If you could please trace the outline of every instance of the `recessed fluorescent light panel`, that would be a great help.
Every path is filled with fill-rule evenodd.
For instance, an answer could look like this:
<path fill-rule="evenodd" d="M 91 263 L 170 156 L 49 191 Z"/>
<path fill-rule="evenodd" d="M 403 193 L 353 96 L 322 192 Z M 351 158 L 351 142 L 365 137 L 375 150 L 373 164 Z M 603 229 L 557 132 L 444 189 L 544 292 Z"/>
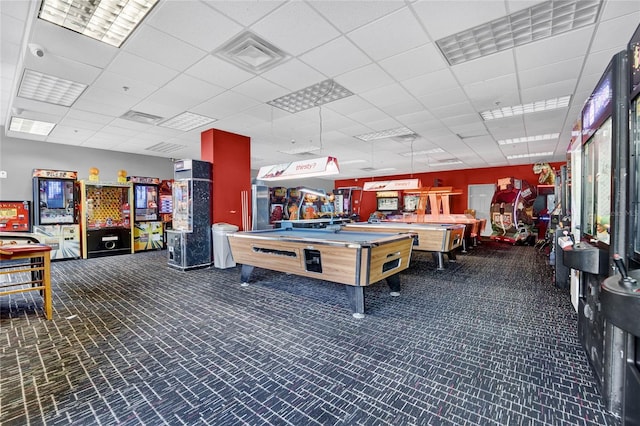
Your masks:
<path fill-rule="evenodd" d="M 120 47 L 127 38 L 158 1 L 155 0 L 43 0 L 39 14 L 39 18 L 116 47 Z"/>
<path fill-rule="evenodd" d="M 464 162 L 457 160 L 452 160 L 450 161 L 446 161 L 434 163 L 428 163 L 428 166 L 437 167 L 441 166 L 445 166 L 461 164 Z"/>
<path fill-rule="evenodd" d="M 567 107 L 572 97 L 568 95 L 563 97 L 550 99 L 541 101 L 537 101 L 532 103 L 506 107 L 485 111 L 480 113 L 482 117 L 485 121 L 521 115 L 525 114 L 552 110 Z"/>
<path fill-rule="evenodd" d="M 541 152 L 537 153 L 533 153 L 521 154 L 511 155 L 507 156 L 507 159 L 532 158 L 530 157 L 552 156 L 550 155 L 553 155 L 553 152 Z"/>
<path fill-rule="evenodd" d="M 40 121 L 27 119 L 16 117 L 12 117 L 10 124 L 10 131 L 20 132 L 35 135 L 45 136 L 49 134 L 55 126 L 57 124 L 53 123 Z"/>
<path fill-rule="evenodd" d="M 433 148 L 435 149 L 417 151 L 411 152 L 400 153 L 399 155 L 404 157 L 419 156 L 433 154 L 440 153 L 444 153 L 445 151 L 441 148 Z"/>
<path fill-rule="evenodd" d="M 296 113 L 308 109 L 326 104 L 353 95 L 353 93 L 336 82 L 332 78 L 281 97 L 267 102 L 268 104 L 292 113 Z"/>
<path fill-rule="evenodd" d="M 356 164 L 363 163 L 367 162 L 367 160 L 361 159 L 356 159 L 352 160 L 340 161 L 340 165 L 342 166 L 352 164 Z"/>
<path fill-rule="evenodd" d="M 18 96 L 23 98 L 50 103 L 67 107 L 71 106 L 84 91 L 87 87 L 87 85 L 26 69 L 23 74 L 18 92 Z"/>
<path fill-rule="evenodd" d="M 217 121 L 217 119 L 208 117 L 193 113 L 189 112 L 185 112 L 172 118 L 166 120 L 158 124 L 158 125 L 162 127 L 166 127 L 178 130 L 189 131 L 199 127 L 207 125 Z"/>
<path fill-rule="evenodd" d="M 553 134 L 549 134 L 539 135 L 527 137 L 523 137 L 510 139 L 498 140 L 498 145 L 506 145 L 524 143 L 540 141 L 558 139 L 560 134 L 558 132 Z"/>
<path fill-rule="evenodd" d="M 295 155 L 299 154 L 312 153 L 321 149 L 321 147 L 317 146 L 312 146 L 308 145 L 306 146 L 300 146 L 287 150 L 279 150 L 278 152 L 286 154 Z"/>
<path fill-rule="evenodd" d="M 449 63 L 455 65 L 481 57 L 560 34 L 592 24 L 596 21 L 600 8 L 601 0 L 583 0 L 561 1 L 552 0 L 537 4 L 531 7 L 446 37 L 435 42 Z"/>
<path fill-rule="evenodd" d="M 358 135 L 354 136 L 354 137 L 364 141 L 368 141 L 388 138 L 405 136 L 409 135 L 413 135 L 416 133 L 411 130 L 405 127 L 401 127 L 399 128 L 387 129 L 387 130 Z"/>
<path fill-rule="evenodd" d="M 177 151 L 188 147 L 184 145 L 174 144 L 165 142 L 161 142 L 148 147 L 144 150 L 155 152 L 168 153 Z"/>

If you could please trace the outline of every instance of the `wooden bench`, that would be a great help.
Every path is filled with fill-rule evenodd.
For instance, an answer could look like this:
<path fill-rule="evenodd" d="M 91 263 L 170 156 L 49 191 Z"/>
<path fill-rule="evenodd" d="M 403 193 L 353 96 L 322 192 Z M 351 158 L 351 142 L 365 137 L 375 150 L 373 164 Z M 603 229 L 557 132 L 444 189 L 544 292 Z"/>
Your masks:
<path fill-rule="evenodd" d="M 19 276 L 18 282 L 11 282 L 11 277 L 8 282 L 0 282 L 0 296 L 32 291 L 39 291 L 44 300 L 44 312 L 45 316 L 48 320 L 52 320 L 52 298 L 50 273 L 51 269 L 50 264 L 50 255 L 51 247 L 43 244 L 5 244 L 0 246 L 0 277 L 15 275 Z M 18 274 L 30 273 L 30 280 L 20 281 L 23 277 Z"/>

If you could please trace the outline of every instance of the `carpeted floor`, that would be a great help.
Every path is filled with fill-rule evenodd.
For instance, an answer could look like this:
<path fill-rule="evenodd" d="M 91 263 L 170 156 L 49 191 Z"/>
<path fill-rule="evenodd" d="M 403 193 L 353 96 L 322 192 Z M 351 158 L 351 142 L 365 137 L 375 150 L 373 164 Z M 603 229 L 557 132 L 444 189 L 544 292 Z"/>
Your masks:
<path fill-rule="evenodd" d="M 255 268 L 250 287 L 240 287 L 240 268 L 181 271 L 168 268 L 165 251 L 141 253 L 97 259 L 60 261 L 53 264 L 54 320 L 44 320 L 41 299 L 36 292 L 0 297 L 0 423 L 8 425 L 40 424 L 301 425 L 617 425 L 620 421 L 605 413 L 588 362 L 577 338 L 577 317 L 571 305 L 568 290 L 553 288 L 551 272 L 545 257 L 531 247 L 485 242 L 438 272 L 431 254 L 414 252 L 411 268 L 402 274 L 402 296 L 390 297 L 387 285 L 381 281 L 366 290 L 366 318 L 353 319 L 343 285 Z"/>

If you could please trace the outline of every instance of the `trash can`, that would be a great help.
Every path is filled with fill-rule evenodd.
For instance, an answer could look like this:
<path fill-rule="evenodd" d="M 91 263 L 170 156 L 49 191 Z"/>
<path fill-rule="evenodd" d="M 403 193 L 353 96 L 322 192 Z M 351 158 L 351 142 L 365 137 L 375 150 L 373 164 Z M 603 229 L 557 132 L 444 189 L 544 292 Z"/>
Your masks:
<path fill-rule="evenodd" d="M 222 269 L 229 268 L 237 265 L 233 259 L 227 235 L 238 231 L 240 227 L 226 223 L 217 223 L 212 225 L 213 256 L 214 258 L 214 267 Z"/>

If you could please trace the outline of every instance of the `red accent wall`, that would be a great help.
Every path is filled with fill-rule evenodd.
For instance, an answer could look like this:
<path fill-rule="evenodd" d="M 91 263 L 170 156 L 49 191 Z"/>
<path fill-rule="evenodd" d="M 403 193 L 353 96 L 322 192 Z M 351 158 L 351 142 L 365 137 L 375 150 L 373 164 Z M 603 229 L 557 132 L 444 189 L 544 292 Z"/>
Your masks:
<path fill-rule="evenodd" d="M 212 224 L 222 222 L 237 225 L 242 231 L 242 202 L 241 197 L 242 191 L 247 191 L 249 202 L 251 198 L 250 137 L 214 129 L 210 129 L 201 133 L 201 160 L 211 162 L 213 166 L 212 220 Z M 251 211 L 251 206 L 247 204 L 248 215 Z"/>
<path fill-rule="evenodd" d="M 334 181 L 334 188 L 354 186 L 361 187 L 368 181 L 383 181 L 399 179 L 419 178 L 423 187 L 435 186 L 434 182 L 439 179 L 439 186 L 449 186 L 461 190 L 462 194 L 450 197 L 450 209 L 452 214 L 462 214 L 468 205 L 468 184 L 497 184 L 498 179 L 509 177 L 525 180 L 533 187 L 537 187 L 539 176 L 533 173 L 533 164 L 493 168 L 483 168 L 458 170 L 438 172 L 420 173 L 369 178 L 342 179 Z M 367 220 L 377 207 L 375 191 L 362 192 L 362 200 L 359 208 L 355 206 L 354 211 L 360 214 L 360 220 Z M 561 162 L 549 163 L 555 171 L 567 163 Z M 361 198 L 359 194 L 355 193 L 355 201 Z"/>

